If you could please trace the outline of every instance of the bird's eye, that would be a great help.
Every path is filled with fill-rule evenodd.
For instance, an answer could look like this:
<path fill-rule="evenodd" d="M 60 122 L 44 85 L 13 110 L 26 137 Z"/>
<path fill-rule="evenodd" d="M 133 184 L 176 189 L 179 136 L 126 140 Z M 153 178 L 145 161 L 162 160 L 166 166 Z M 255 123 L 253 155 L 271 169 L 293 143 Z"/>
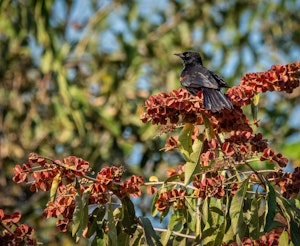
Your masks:
<path fill-rule="evenodd" d="M 189 53 L 188 52 L 184 52 L 183 54 L 185 57 L 189 57 Z"/>

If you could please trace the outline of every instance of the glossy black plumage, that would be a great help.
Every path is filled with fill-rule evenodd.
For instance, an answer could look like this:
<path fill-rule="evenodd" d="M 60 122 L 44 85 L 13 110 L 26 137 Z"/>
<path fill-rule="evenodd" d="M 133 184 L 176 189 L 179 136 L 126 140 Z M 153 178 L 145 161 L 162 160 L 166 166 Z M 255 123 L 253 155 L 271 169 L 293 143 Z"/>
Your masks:
<path fill-rule="evenodd" d="M 233 109 L 232 103 L 229 100 L 220 90 L 221 88 L 225 87 L 229 87 L 223 78 L 214 73 L 203 66 L 201 57 L 199 53 L 195 52 L 186 52 L 179 54 L 174 54 L 181 58 L 184 62 L 184 68 L 181 74 L 180 79 L 181 84 L 193 95 L 197 95 L 197 94 L 201 89 L 203 93 L 204 103 L 205 109 L 215 112 L 219 111 L 225 108 L 231 110 Z"/>

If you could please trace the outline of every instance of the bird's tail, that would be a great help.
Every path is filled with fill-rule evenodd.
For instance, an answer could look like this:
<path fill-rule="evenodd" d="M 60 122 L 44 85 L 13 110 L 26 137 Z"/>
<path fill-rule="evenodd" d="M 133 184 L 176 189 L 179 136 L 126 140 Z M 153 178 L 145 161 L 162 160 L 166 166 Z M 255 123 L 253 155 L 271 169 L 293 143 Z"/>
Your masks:
<path fill-rule="evenodd" d="M 223 94 L 218 90 L 207 88 L 202 88 L 203 92 L 204 103 L 205 109 L 210 110 L 213 112 L 216 112 L 221 110 L 225 108 L 231 110 L 233 109 L 233 106 L 230 100 Z"/>

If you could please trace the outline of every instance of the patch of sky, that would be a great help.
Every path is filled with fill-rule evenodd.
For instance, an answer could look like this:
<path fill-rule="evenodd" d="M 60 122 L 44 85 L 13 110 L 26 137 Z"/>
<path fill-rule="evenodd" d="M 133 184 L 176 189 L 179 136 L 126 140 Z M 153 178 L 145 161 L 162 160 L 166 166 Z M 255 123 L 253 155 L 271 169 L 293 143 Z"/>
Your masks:
<path fill-rule="evenodd" d="M 73 22 L 77 22 L 79 24 L 86 24 L 87 20 L 94 14 L 91 6 L 90 5 L 90 1 L 85 1 L 75 0 L 73 3 L 72 8 L 70 12 L 70 25 L 66 30 L 66 36 L 69 41 L 77 41 L 81 39 L 86 33 L 86 28 L 78 29 L 72 28 L 72 24 Z"/>
<path fill-rule="evenodd" d="M 220 49 L 216 50 L 212 58 L 212 62 L 211 60 L 212 66 L 217 67 L 221 66 L 222 64 L 223 57 L 224 53 L 223 50 Z M 211 67 L 210 67 L 211 69 L 213 68 Z"/>
<path fill-rule="evenodd" d="M 136 88 L 138 89 L 142 89 L 149 90 L 150 88 L 150 76 L 152 69 L 150 65 L 148 64 L 144 64 L 142 67 L 141 75 L 139 77 L 136 83 Z"/>
<path fill-rule="evenodd" d="M 219 33 L 217 38 L 222 41 L 223 44 L 228 46 L 233 44 L 233 39 L 236 35 L 235 30 L 231 28 L 227 27 L 225 27 L 221 29 Z"/>
<path fill-rule="evenodd" d="M 250 68 L 254 63 L 254 58 L 253 53 L 250 48 L 249 46 L 244 46 L 242 49 L 242 53 L 243 61 L 246 65 L 246 66 Z"/>
<path fill-rule="evenodd" d="M 56 153 L 60 154 L 64 152 L 65 148 L 64 145 L 60 144 L 57 144 L 55 147 L 55 149 Z"/>
<path fill-rule="evenodd" d="M 50 23 L 52 26 L 56 26 L 59 25 L 60 22 L 64 22 L 67 15 L 67 11 L 66 2 L 61 0 L 56 0 L 53 5 L 52 8 L 53 11 L 52 12 L 53 15 L 51 19 L 50 18 Z"/>
<path fill-rule="evenodd" d="M 29 48 L 31 52 L 35 65 L 39 66 L 41 62 L 41 56 L 43 51 L 43 47 L 42 46 L 37 44 L 36 40 L 33 36 L 29 35 L 28 39 L 29 43 L 28 41 Z"/>
<path fill-rule="evenodd" d="M 98 0 L 97 3 L 97 7 L 100 9 L 102 9 L 106 7 L 112 3 L 112 0 Z"/>
<path fill-rule="evenodd" d="M 169 2 L 168 0 L 150 0 L 152 1 L 146 0 L 139 0 L 138 2 L 137 0 L 139 15 L 147 19 L 151 24 L 158 25 L 162 23 L 163 22 L 163 18 L 162 17 L 159 13 L 159 11 L 164 11 L 168 8 Z"/>
<path fill-rule="evenodd" d="M 192 33 L 192 38 L 194 41 L 196 43 L 200 42 L 203 38 L 203 32 L 201 28 L 195 28 Z"/>
<path fill-rule="evenodd" d="M 132 135 L 132 128 L 128 127 L 125 127 L 125 128 L 122 134 L 123 138 L 127 139 L 128 138 Z"/>
<path fill-rule="evenodd" d="M 69 68 L 67 71 L 67 77 L 70 81 L 74 80 L 77 74 L 77 72 L 75 68 Z"/>
<path fill-rule="evenodd" d="M 117 13 L 116 12 L 112 12 L 109 17 L 110 26 L 110 30 L 117 34 L 122 34 L 123 36 L 124 41 L 128 43 L 129 42 L 133 40 L 133 36 L 129 29 L 127 25 L 127 23 L 124 18 Z"/>
<path fill-rule="evenodd" d="M 300 120 L 299 122 L 300 116 L 300 105 L 297 105 L 293 110 L 290 117 L 289 121 L 289 125 L 299 130 L 300 130 Z"/>
<path fill-rule="evenodd" d="M 229 59 L 227 60 L 226 65 L 225 63 L 222 69 L 221 68 L 221 73 L 224 78 L 232 76 L 233 73 L 237 66 L 239 59 L 240 53 L 239 55 L 238 51 L 232 51 L 232 52 Z M 240 81 L 235 81 L 238 82 Z"/>
<path fill-rule="evenodd" d="M 204 42 L 202 46 L 201 45 L 202 52 L 203 52 L 208 55 L 211 55 L 213 51 L 213 46 L 211 42 Z"/>
<path fill-rule="evenodd" d="M 211 15 L 214 19 L 216 24 L 221 25 L 223 23 L 224 19 L 221 13 L 220 14 L 220 10 L 221 10 L 223 9 L 219 7 L 221 6 L 216 5 L 212 5 L 214 6 L 211 6 Z"/>
<path fill-rule="evenodd" d="M 119 49 L 119 44 L 117 39 L 114 33 L 110 30 L 105 30 L 99 34 L 99 43 L 98 48 L 100 52 L 109 53 L 113 53 Z"/>
<path fill-rule="evenodd" d="M 241 14 L 239 24 L 239 30 L 240 34 L 245 35 L 249 30 L 249 25 L 251 17 L 254 14 L 249 10 L 248 9 L 246 10 Z"/>
<path fill-rule="evenodd" d="M 143 148 L 144 148 L 142 143 L 135 143 L 133 147 L 130 155 L 126 162 L 126 164 L 130 165 L 132 166 L 137 165 L 141 162 L 142 158 L 142 154 Z"/>
<path fill-rule="evenodd" d="M 89 89 L 89 90 L 92 95 L 96 95 L 99 94 L 100 90 L 99 85 L 95 82 L 91 83 L 90 82 Z"/>

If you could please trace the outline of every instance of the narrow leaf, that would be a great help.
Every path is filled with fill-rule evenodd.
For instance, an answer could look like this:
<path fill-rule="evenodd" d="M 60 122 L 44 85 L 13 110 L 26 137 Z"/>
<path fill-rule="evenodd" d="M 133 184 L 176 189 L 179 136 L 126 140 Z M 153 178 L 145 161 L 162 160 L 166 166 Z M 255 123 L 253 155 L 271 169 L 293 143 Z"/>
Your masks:
<path fill-rule="evenodd" d="M 260 227 L 259 224 L 259 202 L 257 197 L 254 197 L 251 202 L 251 207 L 249 223 L 249 234 L 251 238 L 258 238 L 259 236 Z"/>
<path fill-rule="evenodd" d="M 59 172 L 53 179 L 51 186 L 50 193 L 50 201 L 53 202 L 56 196 L 57 189 L 59 184 L 61 181 L 61 173 Z"/>
<path fill-rule="evenodd" d="M 264 230 L 265 232 L 269 232 L 272 228 L 273 223 L 276 212 L 277 203 L 276 202 L 276 195 L 275 191 L 270 182 L 267 182 L 267 190 L 268 194 L 267 197 L 267 201 L 266 214 L 267 212 L 266 218 L 266 222 Z"/>
<path fill-rule="evenodd" d="M 230 209 L 229 213 L 230 215 L 232 228 L 235 235 L 236 234 L 237 235 L 237 239 L 239 242 L 243 238 L 245 233 L 246 227 L 243 216 L 243 211 L 244 199 L 246 194 L 247 188 L 248 190 L 249 179 L 245 179 L 242 184 L 234 196 L 232 200 Z"/>
<path fill-rule="evenodd" d="M 168 245 L 168 243 L 172 234 L 172 231 L 170 230 L 168 230 L 162 233 L 161 234 L 161 241 L 162 245 Z"/>
<path fill-rule="evenodd" d="M 151 223 L 149 219 L 145 217 L 140 217 L 140 220 L 143 226 L 144 235 L 148 246 L 153 246 L 157 245 L 158 246 L 162 246 L 162 244 L 159 239 L 159 238 L 153 228 Z"/>
<path fill-rule="evenodd" d="M 251 111 L 253 120 L 255 121 L 257 120 L 258 106 L 259 100 L 260 98 L 260 94 L 258 93 L 256 93 L 253 98 L 252 100 L 251 107 Z"/>
<path fill-rule="evenodd" d="M 118 244 L 117 237 L 117 232 L 115 224 L 115 220 L 114 220 L 112 204 L 110 203 L 108 206 L 108 226 L 109 230 L 108 232 L 108 236 L 110 240 L 110 245 L 115 246 L 119 245 Z"/>
<path fill-rule="evenodd" d="M 125 231 L 130 235 L 134 233 L 137 227 L 134 205 L 133 204 L 129 197 L 126 197 L 122 199 L 122 211 L 123 215 L 122 224 L 124 228 Z"/>
<path fill-rule="evenodd" d="M 193 151 L 192 146 L 192 136 L 194 128 L 193 124 L 188 123 L 187 122 L 181 131 L 178 139 L 178 143 L 180 151 L 183 155 L 186 161 L 191 161 L 190 155 Z"/>
<path fill-rule="evenodd" d="M 191 162 L 187 162 L 185 165 L 185 185 L 188 185 L 191 181 L 193 177 L 193 175 L 197 173 L 199 168 L 199 165 L 195 164 L 197 163 Z"/>
<path fill-rule="evenodd" d="M 83 216 L 83 207 L 82 200 L 80 194 L 76 193 L 75 198 L 75 208 L 73 213 L 72 222 L 72 236 L 74 237 L 79 229 L 81 221 L 81 217 Z"/>
<path fill-rule="evenodd" d="M 287 232 L 288 231 L 283 231 L 279 239 L 279 245 L 277 246 L 284 246 L 289 245 L 289 236 Z"/>

